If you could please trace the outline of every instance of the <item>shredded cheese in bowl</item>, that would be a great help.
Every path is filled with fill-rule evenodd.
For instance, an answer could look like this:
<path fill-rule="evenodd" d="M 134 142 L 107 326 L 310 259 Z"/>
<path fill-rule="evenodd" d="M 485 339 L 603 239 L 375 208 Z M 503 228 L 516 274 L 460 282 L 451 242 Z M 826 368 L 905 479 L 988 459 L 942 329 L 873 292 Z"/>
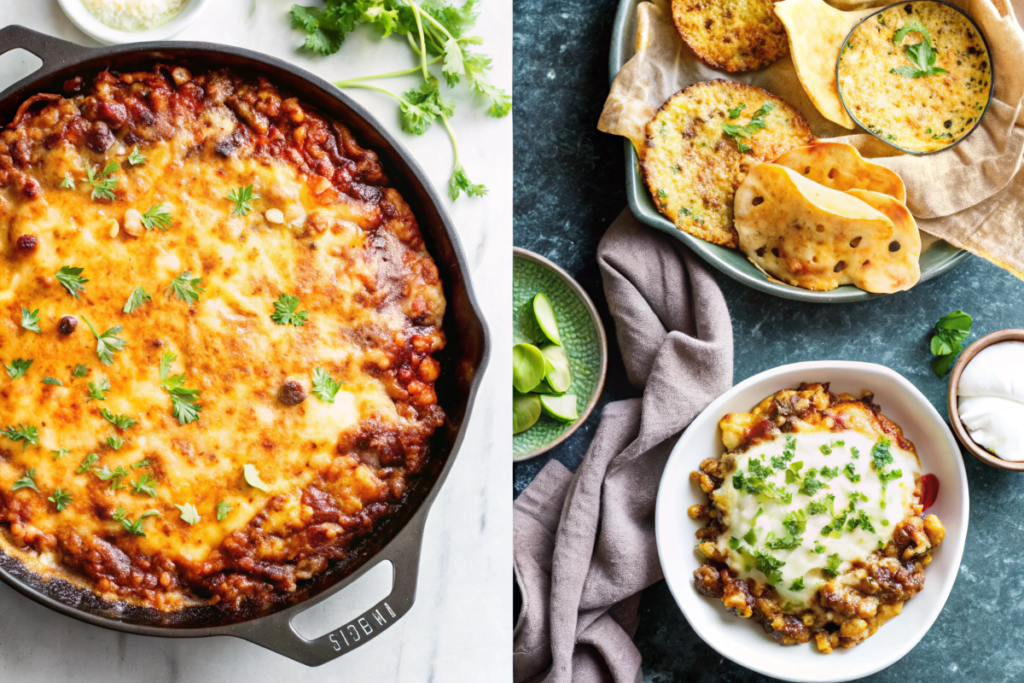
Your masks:
<path fill-rule="evenodd" d="M 189 0 L 82 0 L 83 4 L 89 12 L 105 25 L 118 30 L 132 32 L 145 31 L 167 23 L 179 13 Z"/>

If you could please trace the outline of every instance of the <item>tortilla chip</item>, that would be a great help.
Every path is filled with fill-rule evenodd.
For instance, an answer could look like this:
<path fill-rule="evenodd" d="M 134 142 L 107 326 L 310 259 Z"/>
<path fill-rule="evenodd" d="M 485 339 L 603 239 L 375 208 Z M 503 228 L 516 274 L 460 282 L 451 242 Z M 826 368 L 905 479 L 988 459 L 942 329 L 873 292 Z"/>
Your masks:
<path fill-rule="evenodd" d="M 889 195 L 862 189 L 853 189 L 846 192 L 850 195 L 856 197 L 887 217 L 893 222 L 894 232 L 892 240 L 888 246 L 889 254 L 887 258 L 890 264 L 903 263 L 907 269 L 911 281 L 907 288 L 917 283 L 920 278 L 919 260 L 922 249 L 921 235 L 915 220 L 906 206 Z M 865 279 L 876 278 L 876 282 L 871 282 L 863 288 L 873 291 L 886 287 L 889 275 L 885 271 L 864 272 Z"/>
<path fill-rule="evenodd" d="M 775 5 L 775 12 L 786 28 L 793 62 L 799 80 L 814 105 L 825 118 L 851 130 L 855 128 L 855 123 L 843 106 L 838 93 L 836 81 L 836 66 L 840 49 L 848 34 L 861 19 L 875 10 L 871 9 L 848 12 L 836 10 L 821 0 L 785 0 Z"/>
<path fill-rule="evenodd" d="M 854 146 L 843 143 L 819 141 L 808 146 L 793 149 L 772 162 L 787 167 L 813 181 L 835 190 L 844 191 L 855 189 L 869 190 L 891 196 L 901 203 L 906 203 L 906 192 L 903 180 L 894 171 L 865 159 Z"/>

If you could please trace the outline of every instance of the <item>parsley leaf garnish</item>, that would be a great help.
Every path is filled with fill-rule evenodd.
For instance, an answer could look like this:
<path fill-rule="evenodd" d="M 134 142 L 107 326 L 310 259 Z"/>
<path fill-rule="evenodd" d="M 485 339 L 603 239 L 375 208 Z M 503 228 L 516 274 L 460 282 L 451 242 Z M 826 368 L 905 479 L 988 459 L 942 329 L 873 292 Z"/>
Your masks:
<path fill-rule="evenodd" d="M 781 581 L 782 576 L 779 569 L 787 564 L 777 559 L 766 551 L 759 551 L 755 550 L 752 554 L 756 561 L 755 564 L 756 569 L 764 574 L 769 584 L 773 585 Z"/>
<path fill-rule="evenodd" d="M 248 464 L 243 464 L 243 474 L 246 481 L 252 487 L 265 492 L 270 492 L 270 487 L 261 480 L 259 473 L 255 466 Z"/>
<path fill-rule="evenodd" d="M 23 307 L 21 309 L 21 327 L 25 329 L 41 335 L 41 330 L 38 324 L 40 320 L 39 313 L 39 309 L 32 311 Z"/>
<path fill-rule="evenodd" d="M 78 291 L 84 291 L 84 284 L 90 280 L 80 276 L 84 269 L 79 267 L 62 266 L 54 276 L 60 284 L 64 286 L 73 297 L 79 298 Z"/>
<path fill-rule="evenodd" d="M 146 536 L 142 529 L 143 520 L 147 517 L 161 515 L 157 510 L 148 510 L 142 513 L 134 523 L 127 516 L 127 511 L 123 506 L 119 506 L 113 516 L 114 521 L 119 521 L 126 530 L 134 535 L 143 537 Z"/>
<path fill-rule="evenodd" d="M 46 376 L 42 381 L 42 383 L 50 385 L 59 386 L 64 386 L 62 381 L 54 377 Z"/>
<path fill-rule="evenodd" d="M 36 475 L 35 468 L 28 468 L 24 476 L 13 483 L 12 491 L 16 491 L 23 488 L 29 488 L 39 493 L 39 491 L 34 480 Z"/>
<path fill-rule="evenodd" d="M 844 467 L 843 472 L 848 480 L 852 483 L 857 483 L 861 481 L 861 475 L 856 473 L 854 464 L 851 462 Z"/>
<path fill-rule="evenodd" d="M 233 189 L 228 193 L 228 199 L 237 204 L 230 215 L 234 216 L 246 216 L 252 209 L 252 200 L 260 199 L 260 195 L 253 193 L 253 185 L 250 184 L 246 186 Z"/>
<path fill-rule="evenodd" d="M 101 376 L 97 382 L 88 382 L 89 396 L 87 403 L 94 400 L 105 401 L 105 392 L 109 391 L 111 387 L 109 380 L 106 376 Z"/>
<path fill-rule="evenodd" d="M 734 138 L 737 144 L 737 148 L 741 153 L 749 150 L 750 146 L 744 143 L 741 139 L 750 139 L 753 134 L 766 128 L 765 116 L 774 109 L 774 105 L 770 103 L 765 103 L 755 112 L 749 122 L 744 125 L 725 123 L 721 124 L 723 132 Z"/>
<path fill-rule="evenodd" d="M 322 401 L 329 403 L 334 403 L 335 397 L 339 391 L 343 383 L 334 380 L 327 371 L 321 368 L 316 368 L 313 374 L 313 393 Z"/>
<path fill-rule="evenodd" d="M 86 316 L 82 316 L 97 340 L 97 354 L 102 363 L 109 366 L 113 364 L 113 353 L 123 350 L 126 344 L 126 341 L 116 336 L 124 329 L 119 325 L 108 329 L 102 334 L 97 333 L 96 329 Z"/>
<path fill-rule="evenodd" d="M 145 228 L 151 230 L 158 228 L 163 231 L 167 231 L 171 225 L 173 218 L 166 206 L 159 204 L 152 207 L 140 216 Z"/>
<path fill-rule="evenodd" d="M 115 161 L 111 161 L 105 165 L 99 176 L 95 176 L 91 166 L 86 167 L 87 182 L 92 186 L 91 200 L 103 199 L 112 200 L 115 198 L 114 191 L 117 185 L 117 177 L 113 175 L 121 168 L 119 163 Z"/>
<path fill-rule="evenodd" d="M 121 465 L 110 471 L 109 466 L 105 465 L 99 470 L 94 470 L 94 472 L 99 479 L 103 481 L 110 481 L 112 490 L 118 490 L 124 487 L 121 480 L 129 475 L 129 472 L 125 470 Z"/>
<path fill-rule="evenodd" d="M 193 503 L 187 503 L 183 505 L 174 505 L 180 512 L 180 518 L 190 525 L 194 525 L 200 521 L 200 516 Z"/>
<path fill-rule="evenodd" d="M 67 449 L 62 447 L 56 450 L 51 450 L 55 461 L 61 460 L 63 456 L 69 454 L 70 451 Z"/>
<path fill-rule="evenodd" d="M 138 423 L 136 420 L 122 414 L 113 414 L 104 407 L 101 411 L 102 416 L 109 422 L 122 430 L 126 430 Z"/>
<path fill-rule="evenodd" d="M 177 355 L 166 351 L 161 360 L 160 369 L 161 387 L 171 396 L 174 417 L 179 420 L 179 424 L 183 425 L 198 420 L 198 415 L 202 410 L 202 405 L 196 403 L 201 390 L 187 388 L 185 385 L 186 377 L 184 373 L 176 375 L 169 375 L 170 365 L 177 359 Z"/>
<path fill-rule="evenodd" d="M 23 441 L 23 450 L 27 449 L 29 445 L 38 445 L 38 431 L 36 426 L 19 424 L 17 427 L 10 426 L 0 431 L 0 433 L 12 441 L 16 442 Z"/>
<path fill-rule="evenodd" d="M 815 543 L 814 552 L 818 554 L 822 554 L 824 553 L 826 549 L 820 542 L 816 540 Z"/>
<path fill-rule="evenodd" d="M 91 470 L 93 465 L 97 462 L 98 458 L 97 454 L 93 452 L 89 452 L 81 462 L 79 466 L 76 470 L 76 473 L 81 474 L 85 473 Z"/>
<path fill-rule="evenodd" d="M 234 509 L 228 503 L 224 501 L 219 501 L 216 507 L 216 520 L 221 521 Z"/>
<path fill-rule="evenodd" d="M 148 459 L 144 459 L 134 463 L 130 467 L 133 471 L 141 468 L 149 467 L 150 463 Z"/>
<path fill-rule="evenodd" d="M 928 29 L 915 19 L 915 20 L 896 31 L 893 40 L 894 44 L 900 45 L 905 36 L 911 32 L 921 33 L 922 41 L 915 44 L 904 46 L 904 53 L 913 66 L 903 66 L 892 69 L 892 72 L 907 78 L 917 78 L 948 73 L 947 70 L 934 66 L 938 55 L 933 50 L 931 37 Z"/>
<path fill-rule="evenodd" d="M 740 114 L 746 107 L 746 103 L 740 103 L 740 104 L 728 110 L 729 118 L 732 119 L 738 118 Z"/>
<path fill-rule="evenodd" d="M 960 310 L 956 310 L 944 316 L 936 323 L 934 331 L 935 333 L 930 342 L 930 349 L 932 354 L 937 357 L 932 360 L 932 368 L 938 377 L 944 377 L 951 365 L 963 348 L 963 342 L 968 338 L 973 322 L 971 316 Z"/>
<path fill-rule="evenodd" d="M 54 491 L 52 496 L 48 497 L 49 501 L 55 504 L 57 512 L 62 512 L 73 500 L 72 496 L 66 491 L 58 487 Z"/>
<path fill-rule="evenodd" d="M 5 365 L 6 371 L 12 380 L 16 380 L 24 375 L 33 363 L 33 361 L 28 359 L 14 359 L 10 365 Z"/>
<path fill-rule="evenodd" d="M 60 187 L 64 189 L 76 189 L 75 182 L 71 174 L 65 175 L 60 184 Z"/>
<path fill-rule="evenodd" d="M 72 373 L 74 377 L 79 378 L 85 377 L 88 373 L 88 367 L 83 364 L 77 364 Z"/>
<path fill-rule="evenodd" d="M 278 299 L 274 304 L 275 311 L 271 316 L 272 320 L 279 325 L 284 325 L 303 326 L 308 318 L 308 311 L 296 311 L 299 305 L 300 301 L 298 297 L 285 293 L 281 293 Z"/>
<path fill-rule="evenodd" d="M 192 275 L 191 271 L 185 271 L 173 280 L 165 292 L 169 295 L 173 292 L 180 300 L 184 301 L 190 305 L 198 301 L 199 293 L 204 293 L 205 289 L 201 286 L 202 280 Z"/>
<path fill-rule="evenodd" d="M 143 287 L 137 286 L 132 292 L 128 298 L 122 310 L 125 313 L 131 314 L 146 302 L 151 301 L 152 299 L 151 295 L 147 293 Z"/>
<path fill-rule="evenodd" d="M 154 498 L 156 498 L 157 494 L 155 486 L 156 482 L 156 478 L 148 474 L 142 474 L 137 480 L 130 482 L 135 493 L 144 494 Z M 134 469 L 135 465 L 130 466 Z"/>
<path fill-rule="evenodd" d="M 106 442 L 109 447 L 116 451 L 120 449 L 123 445 L 124 441 L 120 436 L 115 435 L 111 435 L 106 437 Z"/>
<path fill-rule="evenodd" d="M 789 590 L 796 592 L 804 590 L 804 582 L 803 577 L 799 577 L 790 584 Z"/>
<path fill-rule="evenodd" d="M 841 561 L 839 555 L 836 553 L 828 556 L 827 563 L 824 570 L 833 576 L 838 576 Z"/>
<path fill-rule="evenodd" d="M 128 163 L 132 166 L 135 166 L 143 164 L 146 162 L 146 156 L 140 153 L 136 144 L 127 158 Z"/>

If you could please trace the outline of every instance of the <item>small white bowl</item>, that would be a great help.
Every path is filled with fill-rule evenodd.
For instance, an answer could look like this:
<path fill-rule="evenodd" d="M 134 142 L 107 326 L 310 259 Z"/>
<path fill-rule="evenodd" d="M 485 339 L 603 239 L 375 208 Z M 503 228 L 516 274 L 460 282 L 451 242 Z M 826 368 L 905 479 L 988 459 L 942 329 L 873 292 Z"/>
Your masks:
<path fill-rule="evenodd" d="M 118 44 L 164 40 L 182 31 L 196 19 L 209 0 L 186 0 L 186 3 L 176 16 L 166 23 L 145 31 L 122 31 L 105 25 L 87 9 L 81 0 L 58 0 L 59 5 L 71 21 L 83 32 L 99 42 L 106 44 Z"/>
<path fill-rule="evenodd" d="M 920 391 L 901 375 L 878 364 L 842 361 L 818 361 L 785 365 L 744 380 L 709 405 L 688 427 L 670 454 L 659 488 L 656 509 L 656 538 L 662 568 L 671 592 L 694 631 L 722 656 L 761 674 L 789 681 L 815 683 L 849 681 L 871 675 L 897 662 L 922 639 L 940 613 L 956 580 L 966 539 L 969 513 L 968 483 L 960 449 L 945 421 Z M 819 654 L 813 642 L 789 647 L 780 646 L 752 620 L 740 618 L 726 611 L 720 600 L 699 595 L 694 586 L 693 571 L 703 563 L 695 551 L 695 533 L 703 524 L 687 517 L 688 506 L 706 502 L 706 496 L 688 477 L 704 457 L 720 455 L 724 451 L 717 422 L 728 412 L 748 412 L 764 398 L 781 389 L 797 387 L 801 382 L 829 382 L 831 391 L 859 396 L 864 390 L 873 392 L 885 415 L 902 427 L 907 438 L 916 445 L 924 474 L 935 474 L 941 482 L 937 500 L 928 511 L 937 514 L 946 527 L 946 536 L 925 572 L 925 589 L 905 603 L 901 614 L 880 628 L 879 632 L 851 650 L 838 648 L 830 655 Z"/>

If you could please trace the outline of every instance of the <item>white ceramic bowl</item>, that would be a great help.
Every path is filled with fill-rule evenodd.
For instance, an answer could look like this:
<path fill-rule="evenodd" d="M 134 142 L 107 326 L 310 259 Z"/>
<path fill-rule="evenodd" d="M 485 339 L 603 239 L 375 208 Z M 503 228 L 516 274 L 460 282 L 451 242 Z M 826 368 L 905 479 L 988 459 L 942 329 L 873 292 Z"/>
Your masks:
<path fill-rule="evenodd" d="M 672 451 L 660 484 L 656 509 L 656 537 L 661 564 L 670 589 L 690 625 L 702 639 L 723 656 L 758 673 L 784 680 L 813 683 L 847 681 L 871 675 L 898 661 L 922 639 L 940 613 L 953 586 L 960 565 L 968 527 L 969 501 L 966 473 L 958 445 L 946 423 L 921 392 L 899 374 L 881 365 L 843 361 L 814 361 L 783 366 L 746 379 L 709 405 L 688 427 Z M 925 589 L 906 603 L 901 615 L 881 627 L 879 632 L 851 650 L 838 648 L 830 655 L 819 654 L 813 642 L 784 648 L 767 635 L 760 625 L 727 612 L 719 600 L 699 595 L 694 586 L 693 571 L 703 563 L 696 552 L 695 533 L 703 524 L 686 516 L 689 505 L 706 502 L 706 496 L 688 477 L 704 457 L 720 455 L 724 451 L 717 422 L 728 412 L 747 412 L 764 398 L 781 389 L 797 387 L 801 382 L 829 382 L 832 392 L 858 395 L 871 390 L 885 415 L 897 423 L 917 449 L 924 473 L 934 474 L 940 481 L 939 497 L 929 511 L 939 515 L 948 533 L 926 570 Z"/>
<path fill-rule="evenodd" d="M 209 0 L 187 0 L 184 6 L 176 16 L 166 23 L 146 31 L 127 32 L 112 28 L 104 24 L 90 12 L 80 0 L 58 0 L 60 6 L 71 21 L 81 30 L 94 39 L 105 44 L 118 44 L 164 40 L 182 31 L 196 19 Z"/>

